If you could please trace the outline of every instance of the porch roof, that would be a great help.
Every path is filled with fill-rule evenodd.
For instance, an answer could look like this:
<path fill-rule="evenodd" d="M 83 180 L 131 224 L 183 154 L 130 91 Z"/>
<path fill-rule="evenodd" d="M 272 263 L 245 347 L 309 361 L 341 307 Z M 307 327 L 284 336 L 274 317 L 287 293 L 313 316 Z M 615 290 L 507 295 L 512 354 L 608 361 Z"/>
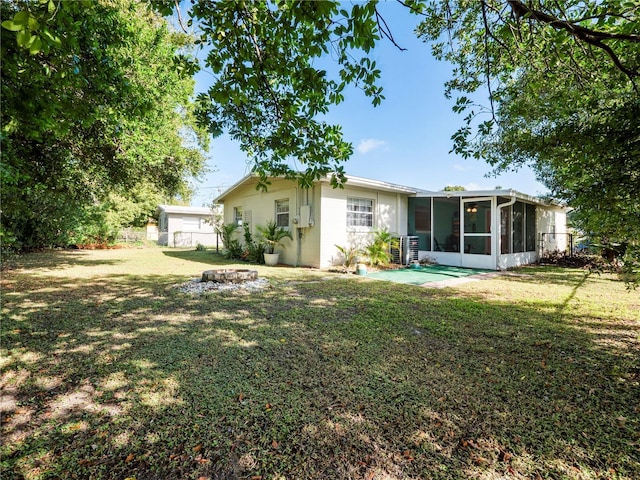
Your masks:
<path fill-rule="evenodd" d="M 439 191 L 435 192 L 425 191 L 419 191 L 415 197 L 459 198 L 498 197 L 514 197 L 519 200 L 540 205 L 551 206 L 565 208 L 564 206 L 557 203 L 552 202 L 517 191 L 513 189 L 503 189 L 497 190 L 456 191 Z"/>

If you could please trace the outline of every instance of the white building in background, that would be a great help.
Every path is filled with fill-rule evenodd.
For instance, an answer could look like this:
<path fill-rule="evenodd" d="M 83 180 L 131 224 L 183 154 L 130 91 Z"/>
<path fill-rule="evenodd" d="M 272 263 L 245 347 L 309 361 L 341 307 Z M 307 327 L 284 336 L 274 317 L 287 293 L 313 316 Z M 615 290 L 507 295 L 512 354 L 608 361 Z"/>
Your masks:
<path fill-rule="evenodd" d="M 210 208 L 206 207 L 174 206 L 175 205 L 159 205 L 157 209 L 158 223 L 158 244 L 163 246 L 178 247 L 194 247 L 199 244 L 206 246 L 212 246 L 216 245 L 216 237 L 215 228 L 213 223 L 214 213 Z"/>

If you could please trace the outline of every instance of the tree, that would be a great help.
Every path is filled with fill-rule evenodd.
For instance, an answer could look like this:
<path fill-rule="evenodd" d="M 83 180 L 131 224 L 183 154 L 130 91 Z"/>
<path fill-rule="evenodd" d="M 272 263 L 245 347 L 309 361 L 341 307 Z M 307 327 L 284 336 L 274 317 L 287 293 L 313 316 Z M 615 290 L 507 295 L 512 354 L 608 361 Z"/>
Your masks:
<path fill-rule="evenodd" d="M 529 164 L 556 197 L 589 214 L 606 204 L 613 220 L 598 230 L 626 238 L 634 236 L 640 223 L 633 213 L 622 221 L 615 210 L 625 215 L 637 211 L 638 168 L 638 86 L 640 66 L 639 4 L 625 0 L 535 0 L 527 3 L 517 0 L 399 1 L 409 13 L 425 16 L 417 34 L 431 43 L 435 57 L 452 62 L 456 68 L 444 91 L 447 96 L 459 95 L 454 110 L 465 114 L 463 127 L 453 137 L 454 152 L 487 160 L 499 172 Z M 317 119 L 333 105 L 342 101 L 346 85 L 356 84 L 377 104 L 384 98 L 377 82 L 381 74 L 368 54 L 378 41 L 393 38 L 373 0 L 349 6 L 336 2 L 256 1 L 222 2 L 196 1 L 189 13 L 201 30 L 201 42 L 210 48 L 206 63 L 216 77 L 210 90 L 198 98 L 199 118 L 214 135 L 226 128 L 254 161 L 254 172 L 261 174 L 263 188 L 269 175 L 283 175 L 307 185 L 314 179 L 333 172 L 335 186 L 344 182 L 342 166 L 353 150 L 342 138 L 340 127 L 328 125 Z M 337 77 L 313 63 L 327 54 L 337 61 Z M 172 13 L 175 1 L 155 0 L 156 7 Z M 479 108 L 472 100 L 485 91 L 488 105 Z"/>
<path fill-rule="evenodd" d="M 2 159 L 0 172 L 2 184 L 2 247 L 13 241 L 15 248 L 30 248 L 67 243 L 89 225 L 100 221 L 114 199 L 141 202 L 140 193 L 165 196 L 187 194 L 186 180 L 200 171 L 204 162 L 200 146 L 203 135 L 191 134 L 191 144 L 186 142 L 186 129 L 196 132 L 190 97 L 193 93 L 193 81 L 182 54 L 192 41 L 188 36 L 171 31 L 164 20 L 143 4 L 129 0 L 114 2 L 2 2 L 2 24 Z"/>
<path fill-rule="evenodd" d="M 447 96 L 459 95 L 454 110 L 465 114 L 463 127 L 454 136 L 453 150 L 462 155 L 486 159 L 497 171 L 531 165 L 555 196 L 577 208 L 594 233 L 630 240 L 638 239 L 638 162 L 640 42 L 640 4 L 627 0 L 434 0 L 399 0 L 409 13 L 425 16 L 417 34 L 433 44 L 434 56 L 454 63 L 454 75 L 444 88 Z M 181 13 L 179 22 L 199 28 L 200 42 L 209 48 L 205 64 L 213 73 L 214 82 L 208 92 L 197 97 L 197 119 L 214 136 L 226 129 L 251 159 L 265 189 L 271 174 L 297 179 L 303 187 L 330 173 L 335 187 L 345 182 L 343 167 L 353 148 L 343 140 L 340 127 L 320 120 L 330 107 L 343 101 L 346 86 L 356 85 L 377 104 L 384 98 L 377 82 L 381 74 L 369 53 L 382 38 L 395 41 L 373 1 L 346 5 L 336 1 L 316 2 L 249 0 L 241 2 L 193 1 L 186 23 Z M 52 30 L 49 35 L 23 15 L 7 27 L 19 29 L 21 47 L 36 50 L 44 45 L 54 50 L 59 33 Z M 149 0 L 163 15 L 175 14 L 176 0 Z M 337 65 L 336 72 L 321 67 L 320 58 L 332 57 Z M 484 109 L 475 104 L 483 89 L 488 99 Z M 178 64 L 189 72 L 196 67 L 184 60 Z M 71 72 L 82 64 L 71 62 Z M 604 208 L 608 215 L 594 215 Z"/>
<path fill-rule="evenodd" d="M 576 208 L 573 220 L 586 232 L 613 240 L 636 241 L 640 238 L 640 43 L 640 4 L 623 0 L 596 1 L 571 0 L 557 1 L 536 0 L 525 3 L 517 0 L 430 1 L 421 12 L 426 16 L 417 33 L 432 43 L 435 56 L 455 64 L 454 76 L 446 85 L 446 95 L 458 94 L 455 110 L 466 115 L 463 126 L 454 136 L 453 151 L 486 160 L 499 172 L 529 164 L 554 197 Z M 483 89 L 489 101 L 483 108 L 472 101 Z"/>
<path fill-rule="evenodd" d="M 456 185 L 447 185 L 441 190 L 444 191 L 466 191 L 466 189 L 464 186 Z"/>
<path fill-rule="evenodd" d="M 270 175 L 279 175 L 298 180 L 303 187 L 326 175 L 331 175 L 333 186 L 340 186 L 345 180 L 343 164 L 353 152 L 352 145 L 344 141 L 340 126 L 328 124 L 320 119 L 330 106 L 342 102 L 346 85 L 356 85 L 377 105 L 382 99 L 381 88 L 375 84 L 380 75 L 375 62 L 368 55 L 379 39 L 390 32 L 385 28 L 374 2 L 345 5 L 337 1 L 312 2 L 255 0 L 240 2 L 221 2 L 197 1 L 185 15 L 192 16 L 187 23 L 197 25 L 200 32 L 200 41 L 209 48 L 205 64 L 213 74 L 213 82 L 208 92 L 198 96 L 199 121 L 215 136 L 225 130 L 234 138 L 253 161 L 253 171 L 261 176 L 260 187 L 266 187 Z M 335 60 L 337 67 L 335 76 L 317 65 L 318 59 L 328 56 Z M 172 0 L 154 0 L 154 5 L 165 14 L 173 14 L 176 3 Z"/>

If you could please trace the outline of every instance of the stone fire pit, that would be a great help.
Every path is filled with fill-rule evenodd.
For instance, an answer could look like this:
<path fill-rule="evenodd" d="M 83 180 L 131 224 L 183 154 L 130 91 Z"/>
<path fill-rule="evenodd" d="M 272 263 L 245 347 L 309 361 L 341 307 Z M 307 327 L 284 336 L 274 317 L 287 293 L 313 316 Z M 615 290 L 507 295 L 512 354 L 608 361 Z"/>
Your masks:
<path fill-rule="evenodd" d="M 217 270 L 208 270 L 203 272 L 201 282 L 211 282 L 228 284 L 229 283 L 234 284 L 257 280 L 258 272 L 254 270 L 244 269 L 219 269 Z"/>

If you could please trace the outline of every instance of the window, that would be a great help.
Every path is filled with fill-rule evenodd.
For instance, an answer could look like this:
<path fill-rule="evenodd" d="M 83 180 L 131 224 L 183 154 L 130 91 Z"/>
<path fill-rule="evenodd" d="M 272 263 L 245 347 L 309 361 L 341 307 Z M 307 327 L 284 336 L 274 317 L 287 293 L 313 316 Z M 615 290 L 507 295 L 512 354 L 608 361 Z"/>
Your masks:
<path fill-rule="evenodd" d="M 513 224 L 512 222 L 513 236 L 512 253 L 517 253 L 524 252 L 525 243 L 524 242 L 525 237 L 524 232 L 525 220 L 524 222 L 525 207 L 524 203 L 517 201 L 512 208 Z"/>
<path fill-rule="evenodd" d="M 373 227 L 373 199 L 357 198 L 347 198 L 347 227 Z"/>
<path fill-rule="evenodd" d="M 500 226 L 501 244 L 501 254 L 529 252 L 535 251 L 536 247 L 536 205 L 525 203 L 518 201 L 512 206 L 501 209 L 501 222 Z M 500 199 L 498 203 L 504 203 L 504 199 Z"/>
<path fill-rule="evenodd" d="M 237 207 L 234 207 L 233 212 L 234 210 L 234 216 L 233 221 L 236 225 L 241 226 L 243 222 L 243 210 L 241 206 Z"/>
<path fill-rule="evenodd" d="M 512 244 L 511 226 L 512 222 L 511 217 L 511 209 L 509 206 L 501 209 L 500 230 L 500 242 L 501 254 L 507 254 L 511 253 Z"/>
<path fill-rule="evenodd" d="M 287 228 L 289 227 L 289 199 L 284 199 L 275 201 L 276 223 L 277 226 Z"/>

